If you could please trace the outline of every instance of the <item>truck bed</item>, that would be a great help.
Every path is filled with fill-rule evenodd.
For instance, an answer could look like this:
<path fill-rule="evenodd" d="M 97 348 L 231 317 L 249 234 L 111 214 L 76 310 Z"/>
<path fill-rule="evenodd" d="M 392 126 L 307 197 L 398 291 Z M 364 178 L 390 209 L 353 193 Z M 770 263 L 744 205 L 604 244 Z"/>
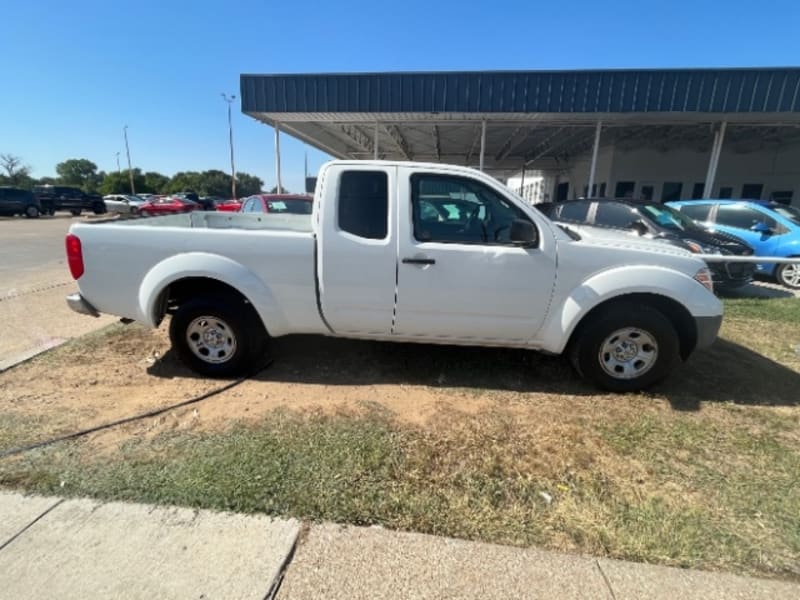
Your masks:
<path fill-rule="evenodd" d="M 123 226 L 134 226 L 188 228 L 223 229 L 268 230 L 284 230 L 310 233 L 312 230 L 311 215 L 283 214 L 248 214 L 205 211 L 197 211 L 189 213 L 161 216 L 149 218 L 105 219 L 93 223 L 113 223 Z"/>
<path fill-rule="evenodd" d="M 186 278 L 205 278 L 223 282 L 242 292 L 263 313 L 264 321 L 276 324 L 271 334 L 280 336 L 283 332 L 318 333 L 326 331 L 317 309 L 314 261 L 314 239 L 310 215 L 229 214 L 210 212 L 192 213 L 149 218 L 101 220 L 74 224 L 69 231 L 81 240 L 85 271 L 78 284 L 82 294 L 97 310 L 133 319 L 154 326 L 158 320 L 154 299 L 172 282 Z"/>

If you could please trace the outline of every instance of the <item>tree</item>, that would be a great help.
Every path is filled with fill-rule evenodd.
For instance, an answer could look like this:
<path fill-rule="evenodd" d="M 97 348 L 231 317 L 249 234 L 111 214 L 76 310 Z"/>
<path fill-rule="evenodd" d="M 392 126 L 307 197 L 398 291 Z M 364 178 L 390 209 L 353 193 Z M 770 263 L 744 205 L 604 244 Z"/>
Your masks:
<path fill-rule="evenodd" d="M 237 172 L 237 179 L 236 184 L 237 192 L 237 196 L 242 197 L 260 193 L 263 187 L 264 183 L 259 177 L 243 172 Z"/>
<path fill-rule="evenodd" d="M 166 188 L 167 193 L 175 193 L 185 191 L 192 191 L 201 196 L 214 196 L 226 198 L 231 195 L 231 176 L 220 170 L 212 169 L 201 172 L 191 171 L 175 173 Z M 241 197 L 259 193 L 263 184 L 262 179 L 240 171 L 237 175 L 237 196 Z"/>
<path fill-rule="evenodd" d="M 137 191 L 141 191 L 147 193 L 163 193 L 166 189 L 169 182 L 169 177 L 157 172 L 144 172 L 144 189 L 140 190 L 138 184 L 136 184 Z"/>
<path fill-rule="evenodd" d="M 88 159 L 69 159 L 56 165 L 56 171 L 62 183 L 64 184 L 77 186 L 82 188 L 86 191 L 94 191 L 100 182 L 100 178 L 97 172 L 97 165 Z"/>
<path fill-rule="evenodd" d="M 99 192 L 104 195 L 109 194 L 131 194 L 130 181 L 127 170 L 120 172 L 113 172 L 106 175 L 99 187 Z M 148 188 L 144 177 L 139 169 L 133 169 L 132 172 L 136 191 L 145 193 L 153 191 Z"/>
<path fill-rule="evenodd" d="M 11 154 L 4 153 L 0 155 L 0 167 L 5 173 L 2 177 L 2 182 L 9 185 L 28 187 L 31 182 L 30 173 L 30 167 L 23 164 L 21 157 Z"/>
<path fill-rule="evenodd" d="M 278 194 L 278 188 L 276 184 L 269 192 L 271 194 Z M 282 186 L 281 189 L 280 193 L 284 194 L 288 194 L 291 193 L 288 189 Z"/>

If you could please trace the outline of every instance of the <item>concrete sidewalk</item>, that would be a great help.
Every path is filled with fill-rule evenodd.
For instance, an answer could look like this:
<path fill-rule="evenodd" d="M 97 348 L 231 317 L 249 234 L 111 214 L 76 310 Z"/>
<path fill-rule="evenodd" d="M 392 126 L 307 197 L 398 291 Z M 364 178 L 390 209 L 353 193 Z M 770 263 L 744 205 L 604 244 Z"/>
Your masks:
<path fill-rule="evenodd" d="M 322 524 L 304 530 L 298 521 L 263 517 L 128 504 L 24 496 L 0 491 L 0 599 L 183 598 L 225 599 L 302 598 L 509 598 L 586 599 L 661 598 L 779 599 L 800 597 L 800 585 L 707 572 L 676 569 L 389 531 L 381 528 L 361 528 Z"/>

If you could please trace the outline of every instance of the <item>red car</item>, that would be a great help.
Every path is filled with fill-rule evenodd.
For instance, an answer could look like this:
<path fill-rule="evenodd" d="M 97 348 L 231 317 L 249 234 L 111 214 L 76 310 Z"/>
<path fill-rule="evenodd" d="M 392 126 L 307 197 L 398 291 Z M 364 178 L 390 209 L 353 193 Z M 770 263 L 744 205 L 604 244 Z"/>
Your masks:
<path fill-rule="evenodd" d="M 144 216 L 157 216 L 171 214 L 187 213 L 200 208 L 200 205 L 187 199 L 168 196 L 154 199 L 143 204 L 139 207 L 139 213 Z"/>
<path fill-rule="evenodd" d="M 229 199 L 216 205 L 216 211 L 233 212 L 239 212 L 242 205 L 241 201 L 233 199 Z"/>
<path fill-rule="evenodd" d="M 313 205 L 313 197 L 308 195 L 288 194 L 261 194 L 248 197 L 242 200 L 242 206 L 239 212 L 246 213 L 296 214 L 311 214 Z"/>

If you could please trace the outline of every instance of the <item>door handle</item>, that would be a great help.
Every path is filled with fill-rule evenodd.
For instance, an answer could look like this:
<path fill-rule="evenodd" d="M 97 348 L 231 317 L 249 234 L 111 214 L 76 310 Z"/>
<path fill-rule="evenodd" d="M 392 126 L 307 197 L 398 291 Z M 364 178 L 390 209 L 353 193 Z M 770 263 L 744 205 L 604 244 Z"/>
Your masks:
<path fill-rule="evenodd" d="M 429 258 L 403 258 L 401 262 L 404 264 L 432 265 L 436 263 L 435 259 Z"/>

